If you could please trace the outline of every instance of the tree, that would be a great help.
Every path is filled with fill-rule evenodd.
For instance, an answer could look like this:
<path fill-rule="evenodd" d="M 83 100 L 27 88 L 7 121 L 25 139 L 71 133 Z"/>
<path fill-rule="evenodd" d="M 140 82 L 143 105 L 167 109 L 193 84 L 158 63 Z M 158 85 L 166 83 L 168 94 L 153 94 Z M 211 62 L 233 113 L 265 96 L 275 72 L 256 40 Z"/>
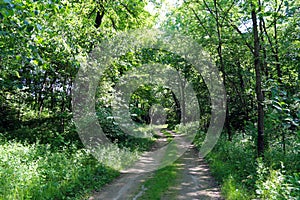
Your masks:
<path fill-rule="evenodd" d="M 86 57 L 93 47 L 101 42 L 104 37 L 110 37 L 119 30 L 123 30 L 151 25 L 151 17 L 143 8 L 147 2 L 141 1 L 35 1 L 30 0 L 22 1 L 8 1 L 0 1 L 0 20 L 1 24 L 0 39 L 0 81 L 1 109 L 10 110 L 17 110 L 6 116 L 14 115 L 18 123 L 26 127 L 46 126 L 55 132 L 59 131 L 62 135 L 72 129 L 72 122 L 71 93 L 74 79 L 80 66 L 78 57 Z"/>
<path fill-rule="evenodd" d="M 274 87 L 280 86 L 281 90 L 294 91 L 289 94 L 295 94 L 294 87 L 297 82 L 298 72 L 294 69 L 299 64 L 286 61 L 287 55 L 294 55 L 292 60 L 298 60 L 291 51 L 287 54 L 285 49 L 289 49 L 286 44 L 290 44 L 293 48 L 297 37 L 291 29 L 287 32 L 286 27 L 300 27 L 294 23 L 298 12 L 296 8 L 298 4 L 294 1 L 290 2 L 273 0 L 269 1 L 246 1 L 246 2 L 206 0 L 198 0 L 194 1 L 185 1 L 181 7 L 173 11 L 166 23 L 165 26 L 191 36 L 203 45 L 204 49 L 209 52 L 222 73 L 228 97 L 228 107 L 227 118 L 232 120 L 226 121 L 226 125 L 227 129 L 246 131 L 247 125 L 256 123 L 257 127 L 255 136 L 257 144 L 257 152 L 259 156 L 263 155 L 264 148 L 268 145 L 268 139 L 273 132 L 268 128 L 265 132 L 264 127 L 265 112 L 272 112 L 266 102 L 273 101 L 269 91 L 269 84 L 272 83 Z M 289 34 L 293 37 L 287 37 L 283 34 Z M 284 132 L 281 137 L 284 138 Z"/>
<path fill-rule="evenodd" d="M 258 156 L 263 156 L 264 152 L 264 108 L 263 103 L 264 99 L 262 91 L 262 85 L 261 64 L 262 64 L 260 52 L 260 42 L 258 30 L 257 15 L 257 8 L 254 3 L 251 3 L 251 7 L 252 9 L 251 13 L 251 17 L 253 25 L 254 50 L 253 54 L 254 58 L 254 62 L 256 77 L 256 88 L 257 108 L 257 115 L 258 113 L 257 126 L 258 131 L 257 140 L 257 146 Z"/>

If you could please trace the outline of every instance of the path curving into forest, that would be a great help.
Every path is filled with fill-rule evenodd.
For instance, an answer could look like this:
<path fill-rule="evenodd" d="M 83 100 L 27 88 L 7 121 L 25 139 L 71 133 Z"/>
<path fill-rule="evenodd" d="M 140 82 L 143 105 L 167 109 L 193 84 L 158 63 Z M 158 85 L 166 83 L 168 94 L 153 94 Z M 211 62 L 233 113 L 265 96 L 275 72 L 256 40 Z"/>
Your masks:
<path fill-rule="evenodd" d="M 161 199 L 166 200 L 172 199 L 187 200 L 209 199 L 221 200 L 223 199 L 220 192 L 220 188 L 211 174 L 208 166 L 205 162 L 203 158 L 199 157 L 199 153 L 193 145 L 190 145 L 185 153 L 178 159 L 179 165 L 177 166 L 181 174 L 180 178 L 174 180 L 175 184 L 162 194 Z M 102 188 L 99 192 L 94 193 L 88 200 L 132 200 L 143 199 L 141 196 L 146 189 L 143 183 L 149 179 L 156 172 L 136 173 L 130 173 L 136 170 L 136 166 L 146 163 L 142 155 L 142 158 L 131 168 L 125 171 L 121 172 L 121 175 L 111 183 Z M 160 133 L 160 138 L 156 142 L 151 150 L 152 152 L 164 146 L 168 143 L 167 139 Z"/>

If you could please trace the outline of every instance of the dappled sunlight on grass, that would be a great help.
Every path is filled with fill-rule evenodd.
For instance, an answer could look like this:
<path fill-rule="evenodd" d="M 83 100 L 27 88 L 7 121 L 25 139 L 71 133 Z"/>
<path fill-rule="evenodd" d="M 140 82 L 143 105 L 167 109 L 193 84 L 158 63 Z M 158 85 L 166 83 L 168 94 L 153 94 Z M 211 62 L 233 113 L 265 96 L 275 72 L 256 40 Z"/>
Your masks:
<path fill-rule="evenodd" d="M 4 144 L 0 144 L 0 178 L 0 199 L 6 199 L 10 200 L 19 199 L 61 199 L 71 197 L 74 199 L 80 199 L 93 189 L 99 188 L 100 186 L 105 184 L 117 176 L 120 173 L 105 166 L 92 157 L 84 150 L 74 148 L 62 149 L 51 149 L 49 145 L 35 144 L 23 144 L 16 142 L 7 142 Z"/>
<path fill-rule="evenodd" d="M 136 150 L 132 151 L 128 148 L 121 148 L 116 144 L 110 144 L 103 146 L 99 146 L 96 150 L 95 148 L 94 154 L 99 162 L 103 163 L 103 164 L 112 168 L 116 170 L 121 170 L 131 165 L 136 161 L 138 160 L 139 156 L 141 153 L 140 152 Z"/>

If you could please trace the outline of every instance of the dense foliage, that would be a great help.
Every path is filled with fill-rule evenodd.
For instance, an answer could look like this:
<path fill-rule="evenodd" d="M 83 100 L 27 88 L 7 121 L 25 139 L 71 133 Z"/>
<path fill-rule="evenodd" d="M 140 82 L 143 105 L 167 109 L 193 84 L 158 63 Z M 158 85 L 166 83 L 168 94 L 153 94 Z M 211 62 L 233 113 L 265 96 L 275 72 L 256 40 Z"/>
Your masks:
<path fill-rule="evenodd" d="M 0 199 L 49 199 L 84 198 L 93 190 L 97 189 L 117 176 L 126 155 L 129 161 L 135 160 L 140 151 L 148 150 L 153 142 L 154 138 L 135 138 L 124 133 L 114 119 L 111 104 L 114 99 L 109 95 L 114 91 L 114 87 L 126 73 L 148 63 L 159 63 L 173 68 L 182 74 L 192 84 L 197 96 L 200 110 L 200 130 L 194 143 L 200 145 L 210 121 L 210 102 L 208 90 L 200 76 L 187 61 L 174 53 L 155 49 L 139 49 L 128 52 L 111 65 L 99 82 L 96 95 L 96 110 L 98 119 L 105 133 L 114 144 L 103 152 L 103 159 L 100 164 L 85 150 L 78 136 L 72 117 L 72 91 L 75 77 L 80 67 L 80 61 L 88 55 L 97 45 L 121 31 L 158 26 L 163 30 L 176 32 L 193 37 L 208 53 L 219 69 L 227 95 L 227 111 L 223 135 L 213 152 L 207 157 L 213 172 L 222 185 L 223 194 L 229 199 L 297 199 L 300 195 L 299 153 L 300 149 L 300 93 L 299 89 L 300 67 L 300 1 L 276 0 L 261 1 L 257 0 L 238 1 L 232 0 L 185 0 L 167 12 L 164 22 L 161 12 L 152 16 L 145 8 L 148 4 L 158 11 L 167 0 L 90 0 L 86 1 L 60 0 L 47 1 L 37 0 L 0 0 L 0 184 Z M 155 123 L 155 112 L 164 111 L 169 129 L 184 131 L 185 121 L 180 120 L 185 111 L 173 91 L 162 85 L 143 84 L 132 94 L 129 107 L 131 118 L 141 126 L 141 131 L 153 133 L 143 126 Z M 107 166 L 114 163 L 114 170 Z"/>
<path fill-rule="evenodd" d="M 224 132 L 227 136 L 228 141 L 223 138 L 208 158 L 214 173 L 221 180 L 224 196 L 229 199 L 251 199 L 257 197 L 263 199 L 297 199 L 299 195 L 299 120 L 300 115 L 299 92 L 299 47 L 299 19 L 300 15 L 299 2 L 295 1 L 234 1 L 201 0 L 197 1 L 185 1 L 182 6 L 171 13 L 165 26 L 192 36 L 210 53 L 221 71 L 227 94 L 227 113 Z"/>

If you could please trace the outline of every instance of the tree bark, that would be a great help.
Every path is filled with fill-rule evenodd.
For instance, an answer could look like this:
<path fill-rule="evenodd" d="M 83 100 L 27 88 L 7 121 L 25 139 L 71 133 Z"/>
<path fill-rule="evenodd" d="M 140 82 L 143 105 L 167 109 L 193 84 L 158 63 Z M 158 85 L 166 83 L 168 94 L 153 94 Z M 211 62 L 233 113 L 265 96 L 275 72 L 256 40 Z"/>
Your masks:
<path fill-rule="evenodd" d="M 260 47 L 260 43 L 258 29 L 257 14 L 255 6 L 252 3 L 252 8 L 251 15 L 253 26 L 254 47 L 254 62 L 256 77 L 256 87 L 257 107 L 257 112 L 258 116 L 257 125 L 258 130 L 257 141 L 257 149 L 258 157 L 263 157 L 264 153 L 264 118 L 263 101 L 264 99 L 262 91 L 262 87 L 261 82 L 262 82 L 261 71 L 261 66 Z"/>
<path fill-rule="evenodd" d="M 95 23 L 94 27 L 95 25 L 95 28 L 99 28 L 100 27 L 102 23 L 102 19 L 103 19 L 105 13 L 103 9 L 102 11 L 97 11 L 96 16 Z"/>

